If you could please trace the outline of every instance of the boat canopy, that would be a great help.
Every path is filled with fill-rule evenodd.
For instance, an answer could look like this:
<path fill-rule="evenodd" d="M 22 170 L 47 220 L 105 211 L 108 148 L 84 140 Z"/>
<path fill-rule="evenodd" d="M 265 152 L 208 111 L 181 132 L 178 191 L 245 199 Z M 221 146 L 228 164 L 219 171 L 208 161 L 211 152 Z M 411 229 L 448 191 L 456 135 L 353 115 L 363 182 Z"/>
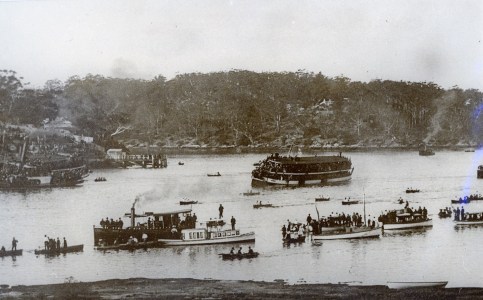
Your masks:
<path fill-rule="evenodd" d="M 185 209 L 181 209 L 170 211 L 158 213 L 150 212 L 145 212 L 144 214 L 147 216 L 163 216 L 179 214 L 184 213 L 189 213 L 193 210 L 191 208 L 187 208 Z"/>
<path fill-rule="evenodd" d="M 335 156 L 322 156 L 300 157 L 281 157 L 275 158 L 277 157 L 270 158 L 267 160 L 276 163 L 286 164 L 288 165 L 292 164 L 296 165 L 305 164 L 315 164 L 319 163 L 323 164 L 326 163 L 347 162 L 348 160 L 349 159 L 343 156 L 337 156 L 333 155 Z"/>
<path fill-rule="evenodd" d="M 141 217 L 147 217 L 151 216 L 155 217 L 166 216 L 175 215 L 184 213 L 188 213 L 192 211 L 192 209 L 190 208 L 185 208 L 187 209 L 182 209 L 164 212 L 159 213 L 151 212 L 144 212 L 144 214 L 136 214 L 135 216 L 136 218 Z M 131 213 L 125 213 L 126 218 L 131 216 Z"/>

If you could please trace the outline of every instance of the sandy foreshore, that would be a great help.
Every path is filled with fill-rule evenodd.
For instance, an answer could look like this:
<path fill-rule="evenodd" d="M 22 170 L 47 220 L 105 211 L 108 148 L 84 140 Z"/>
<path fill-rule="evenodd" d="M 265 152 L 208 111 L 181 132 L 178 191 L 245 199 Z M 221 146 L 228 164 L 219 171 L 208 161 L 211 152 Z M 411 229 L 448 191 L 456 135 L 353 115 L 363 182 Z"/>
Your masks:
<path fill-rule="evenodd" d="M 165 299 L 224 299 L 228 298 L 247 299 L 483 299 L 483 288 L 420 288 L 414 289 L 392 290 L 384 286 L 351 286 L 344 284 L 306 284 L 288 285 L 283 282 L 231 281 L 211 280 L 183 279 L 156 279 L 135 278 L 131 279 L 118 279 L 94 282 L 71 282 L 58 284 L 23 286 L 23 285 L 9 287 L 4 285 L 0 287 L 0 298 L 5 299 L 80 299 Z"/>

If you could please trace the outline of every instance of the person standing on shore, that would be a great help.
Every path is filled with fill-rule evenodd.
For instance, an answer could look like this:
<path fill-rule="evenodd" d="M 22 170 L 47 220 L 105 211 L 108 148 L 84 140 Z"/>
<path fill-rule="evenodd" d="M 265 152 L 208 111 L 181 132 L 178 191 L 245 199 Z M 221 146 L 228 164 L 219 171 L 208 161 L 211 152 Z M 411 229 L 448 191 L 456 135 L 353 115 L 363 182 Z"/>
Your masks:
<path fill-rule="evenodd" d="M 67 242 L 64 236 L 63 241 L 63 245 L 64 249 L 67 248 Z"/>

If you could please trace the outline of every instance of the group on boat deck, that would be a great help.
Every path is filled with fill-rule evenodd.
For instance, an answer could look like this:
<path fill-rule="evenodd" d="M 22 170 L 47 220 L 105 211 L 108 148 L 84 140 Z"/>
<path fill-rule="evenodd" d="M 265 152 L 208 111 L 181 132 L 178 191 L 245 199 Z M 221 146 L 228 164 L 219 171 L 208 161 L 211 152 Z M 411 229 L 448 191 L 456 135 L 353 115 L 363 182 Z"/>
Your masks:
<path fill-rule="evenodd" d="M 469 196 L 465 196 L 462 198 L 460 197 L 459 199 L 460 201 L 465 200 L 476 200 L 483 199 L 483 196 L 480 194 L 470 194 Z"/>
<path fill-rule="evenodd" d="M 460 203 L 468 203 L 472 200 L 483 200 L 483 196 L 480 194 L 470 194 L 472 195 L 457 198 L 457 197 L 454 198 L 458 200 L 452 200 L 453 203 L 457 202 Z"/>
<path fill-rule="evenodd" d="M 379 215 L 378 221 L 384 223 L 384 224 L 401 223 L 415 221 L 422 221 L 427 220 L 427 210 L 425 207 L 416 209 L 408 207 L 403 208 L 405 209 L 399 210 L 392 210 L 383 214 Z"/>
<path fill-rule="evenodd" d="M 336 213 L 334 215 L 333 211 L 328 217 L 323 217 L 318 221 L 320 225 L 320 227 L 324 227 L 347 226 L 361 226 L 363 222 L 363 216 L 355 212 L 352 215 L 343 213 L 342 214 Z M 314 221 L 316 220 L 311 220 Z"/>
<path fill-rule="evenodd" d="M 463 207 L 461 207 L 461 210 L 458 206 L 457 208 L 453 210 L 454 214 L 454 220 L 457 221 L 472 221 L 483 220 L 483 213 L 465 213 L 465 211 Z"/>
<path fill-rule="evenodd" d="M 297 223 L 293 223 L 289 221 L 291 220 L 287 220 L 288 224 L 287 226 L 283 225 L 281 231 L 282 229 L 282 237 L 284 240 L 287 239 L 296 239 L 303 238 L 305 235 L 306 229 L 307 229 L 305 224 Z"/>
<path fill-rule="evenodd" d="M 106 217 L 105 221 L 103 218 L 100 222 L 100 226 L 105 229 L 122 229 L 123 225 L 123 222 L 120 217 L 117 221 L 116 221 L 111 218 L 110 220 Z"/>
<path fill-rule="evenodd" d="M 446 207 L 442 209 L 440 209 L 439 214 L 439 216 L 451 216 L 452 212 L 452 211 L 451 207 Z"/>
<path fill-rule="evenodd" d="M 59 251 L 61 248 L 61 242 L 58 236 L 57 239 L 53 238 L 49 238 L 47 235 L 44 235 L 44 250 L 49 251 Z M 63 241 L 63 248 L 67 248 L 67 242 L 64 236 Z"/>

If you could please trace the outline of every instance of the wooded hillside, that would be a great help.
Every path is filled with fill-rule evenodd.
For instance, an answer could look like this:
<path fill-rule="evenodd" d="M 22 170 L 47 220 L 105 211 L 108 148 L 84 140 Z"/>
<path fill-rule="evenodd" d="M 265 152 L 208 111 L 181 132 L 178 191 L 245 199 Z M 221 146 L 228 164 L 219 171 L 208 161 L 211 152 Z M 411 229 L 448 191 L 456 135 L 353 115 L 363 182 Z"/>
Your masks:
<path fill-rule="evenodd" d="M 93 136 L 98 144 L 104 144 L 113 139 L 131 144 L 146 143 L 168 146 L 199 145 L 218 146 L 271 146 L 278 147 L 292 144 L 318 147 L 325 146 L 357 145 L 364 146 L 416 146 L 423 142 L 438 146 L 477 144 L 483 142 L 483 121 L 480 113 L 483 102 L 483 94 L 475 89 L 463 90 L 457 87 L 446 90 L 431 82 L 409 82 L 382 80 L 374 80 L 368 83 L 353 81 L 345 77 L 330 78 L 320 74 L 302 72 L 290 73 L 259 73 L 241 70 L 203 74 L 198 73 L 177 75 L 172 81 L 160 76 L 150 80 L 108 78 L 98 75 L 74 76 L 63 82 L 56 80 L 48 81 L 42 89 L 30 89 L 14 71 L 2 70 L 0 74 L 0 121 L 4 124 L 33 124 L 40 127 L 46 119 L 52 120 L 59 116 L 72 121 L 78 134 Z"/>

